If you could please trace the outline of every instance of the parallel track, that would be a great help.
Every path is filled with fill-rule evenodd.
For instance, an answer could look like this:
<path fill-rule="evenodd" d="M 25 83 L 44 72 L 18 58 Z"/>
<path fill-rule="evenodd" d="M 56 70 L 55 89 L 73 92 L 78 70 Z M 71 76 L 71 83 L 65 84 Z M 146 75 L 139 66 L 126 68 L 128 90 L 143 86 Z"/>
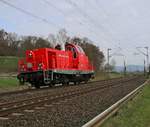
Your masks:
<path fill-rule="evenodd" d="M 43 90 L 52 89 L 63 87 L 73 86 L 71 85 L 62 85 L 58 86 L 50 87 L 46 86 L 44 87 L 39 89 L 33 88 L 26 89 L 22 90 L 19 90 L 7 92 L 0 93 L 0 97 L 2 96 L 6 96 L 10 95 L 8 96 L 15 94 L 21 94 L 29 92 L 39 91 Z M 114 78 L 105 80 L 101 80 L 88 82 L 88 84 L 95 83 L 108 83 L 114 81 L 121 80 L 122 79 L 126 79 L 122 77 L 118 77 L 120 78 Z M 125 77 L 128 78 L 130 77 Z"/>
<path fill-rule="evenodd" d="M 118 80 L 115 82 L 106 82 L 102 84 L 104 85 L 100 85 L 94 86 L 95 85 L 87 86 L 83 87 L 85 88 L 80 89 L 72 90 L 67 93 L 63 93 L 51 95 L 48 95 L 36 97 L 31 98 L 18 101 L 6 103 L 0 104 L 0 117 L 6 117 L 10 115 L 12 113 L 16 112 L 20 111 L 19 112 L 25 109 L 32 109 L 36 107 L 37 106 L 43 106 L 43 105 L 55 102 L 62 101 L 62 100 L 77 96 L 82 96 L 80 95 L 86 94 L 90 92 L 91 92 L 104 89 L 110 87 L 110 88 L 115 87 L 121 86 L 123 84 L 127 82 L 134 81 L 139 79 L 139 77 L 134 77 L 130 78 L 127 78 Z M 98 83 L 97 81 L 96 83 Z"/>
<path fill-rule="evenodd" d="M 129 100 L 134 98 L 143 88 L 149 81 L 148 79 L 147 81 L 142 84 L 138 87 L 132 91 L 124 97 L 119 100 L 104 111 L 88 122 L 84 125 L 81 127 L 96 127 L 100 126 L 99 127 L 109 118 L 114 114 L 121 108 L 123 104 L 127 103 Z"/>

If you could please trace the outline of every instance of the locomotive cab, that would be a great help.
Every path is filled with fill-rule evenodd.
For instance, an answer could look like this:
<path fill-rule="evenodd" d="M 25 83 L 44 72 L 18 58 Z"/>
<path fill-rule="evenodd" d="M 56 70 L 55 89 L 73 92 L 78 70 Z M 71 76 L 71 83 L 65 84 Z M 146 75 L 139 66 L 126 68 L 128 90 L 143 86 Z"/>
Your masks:
<path fill-rule="evenodd" d="M 93 69 L 92 66 L 89 62 L 88 58 L 82 48 L 78 45 L 71 44 L 67 44 L 66 47 L 66 51 L 70 51 L 72 55 L 72 62 L 71 62 L 73 65 L 72 64 L 73 68 L 76 68 L 80 70 L 92 70 Z"/>
<path fill-rule="evenodd" d="M 73 68 L 78 68 L 79 59 L 78 55 L 79 57 L 79 55 L 76 48 L 73 44 L 67 44 L 65 48 L 67 52 L 68 51 L 71 52 L 71 57 L 69 57 L 73 59 L 69 61 L 73 61 L 69 63 L 71 63 Z"/>

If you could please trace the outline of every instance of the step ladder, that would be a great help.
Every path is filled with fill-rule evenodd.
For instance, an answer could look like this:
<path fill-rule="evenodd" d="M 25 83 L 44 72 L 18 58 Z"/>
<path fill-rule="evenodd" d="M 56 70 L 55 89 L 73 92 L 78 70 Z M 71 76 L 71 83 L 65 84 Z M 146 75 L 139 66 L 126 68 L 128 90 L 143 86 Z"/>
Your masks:
<path fill-rule="evenodd" d="M 43 71 L 44 81 L 45 84 L 50 84 L 51 80 L 49 71 Z"/>

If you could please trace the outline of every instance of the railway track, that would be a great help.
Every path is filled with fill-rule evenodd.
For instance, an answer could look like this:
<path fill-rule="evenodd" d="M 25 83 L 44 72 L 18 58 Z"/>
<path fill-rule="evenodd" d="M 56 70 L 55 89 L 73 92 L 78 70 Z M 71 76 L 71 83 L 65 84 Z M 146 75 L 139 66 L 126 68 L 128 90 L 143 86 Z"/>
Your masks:
<path fill-rule="evenodd" d="M 136 96 L 142 89 L 150 80 L 148 80 L 142 84 L 138 87 L 132 91 L 124 97 L 119 100 L 104 111 L 85 124 L 81 127 L 99 127 L 109 118 L 119 110 L 123 104 L 128 102 L 128 101 Z"/>
<path fill-rule="evenodd" d="M 49 89 L 54 89 L 64 87 L 69 87 L 66 85 L 64 86 L 60 85 L 58 86 L 50 87 L 46 87 L 48 86 L 39 89 L 33 88 L 26 89 L 13 91 L 8 92 L 4 92 L 0 93 L 0 97 L 3 96 L 7 96 L 10 95 L 8 96 L 15 94 L 21 94 L 31 92 L 41 91 L 44 90 L 42 91 Z M 126 78 L 122 77 L 118 77 L 120 78 L 115 78 L 104 80 L 94 81 L 88 82 L 88 84 L 97 83 L 102 83 L 100 84 L 107 83 L 119 80 L 131 78 L 129 77 L 124 77 Z M 72 85 L 70 84 L 69 86 L 73 86 L 73 83 Z"/>
<path fill-rule="evenodd" d="M 31 98 L 18 101 L 16 101 L 5 103 L 0 104 L 0 117 L 2 118 L 10 116 L 12 113 L 17 112 L 22 112 L 22 110 L 29 109 L 33 109 L 38 106 L 38 107 L 42 106 L 46 106 L 54 102 L 58 102 L 63 100 L 77 96 L 80 96 L 87 93 L 95 91 L 104 89 L 110 87 L 110 88 L 114 87 L 118 87 L 125 83 L 126 82 L 134 81 L 140 78 L 138 77 L 129 77 L 131 78 L 118 79 L 118 80 L 114 82 L 110 81 L 111 82 L 104 81 L 103 85 L 89 86 L 87 86 L 81 89 L 80 88 L 75 90 L 71 90 L 67 93 L 63 92 L 65 93 L 56 94 L 52 95 L 48 95 L 36 97 Z M 95 82 L 98 83 L 100 82 Z"/>

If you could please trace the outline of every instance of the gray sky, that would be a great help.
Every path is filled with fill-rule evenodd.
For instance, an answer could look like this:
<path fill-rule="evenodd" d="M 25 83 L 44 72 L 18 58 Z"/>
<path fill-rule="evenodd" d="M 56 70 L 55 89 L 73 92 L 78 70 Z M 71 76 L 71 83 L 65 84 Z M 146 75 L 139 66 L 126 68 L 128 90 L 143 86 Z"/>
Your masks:
<path fill-rule="evenodd" d="M 132 54 L 136 51 L 135 47 L 143 46 L 150 46 L 150 0 L 4 0 L 35 15 L 39 17 L 37 18 L 33 17 L 25 14 L 1 2 L 3 0 L 0 0 L 0 28 L 2 28 L 9 32 L 15 32 L 20 35 L 35 35 L 47 37 L 51 33 L 56 34 L 60 28 L 65 28 L 70 36 L 78 36 L 82 37 L 86 36 L 95 42 L 95 44 L 99 46 L 101 50 L 106 53 L 106 48 L 112 48 L 112 53 L 116 53 L 116 52 L 124 54 L 127 62 L 127 64 L 138 64 L 143 65 L 144 56 L 142 55 L 136 56 Z M 117 65 L 123 65 L 123 57 L 119 56 L 114 56 L 111 58 L 116 60 Z"/>

